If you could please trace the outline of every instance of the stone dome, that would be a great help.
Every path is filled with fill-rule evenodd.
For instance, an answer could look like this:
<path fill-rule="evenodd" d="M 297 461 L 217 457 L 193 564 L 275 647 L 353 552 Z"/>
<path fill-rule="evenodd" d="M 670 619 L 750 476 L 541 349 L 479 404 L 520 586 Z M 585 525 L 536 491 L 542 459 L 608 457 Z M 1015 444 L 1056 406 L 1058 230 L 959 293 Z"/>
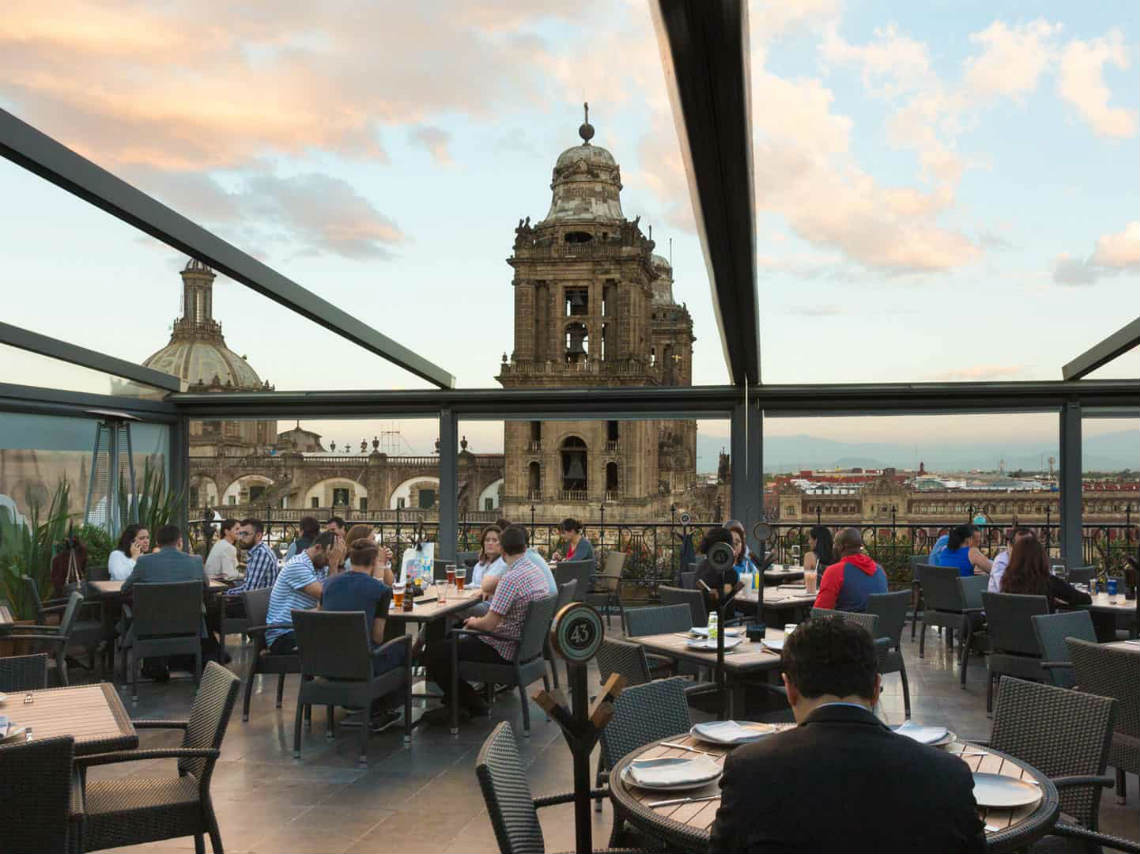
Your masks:
<path fill-rule="evenodd" d="M 672 290 L 673 278 L 673 272 L 669 261 L 661 255 L 651 254 L 650 263 L 654 274 L 654 278 L 651 284 L 652 290 L 651 298 L 654 303 L 673 304 Z"/>
<path fill-rule="evenodd" d="M 552 203 L 545 220 L 538 224 L 575 223 L 612 223 L 625 222 L 620 203 L 620 169 L 612 154 L 605 149 L 590 143 L 595 128 L 589 124 L 587 107 L 587 121 L 578 129 L 583 143 L 567 149 L 560 154 L 554 166 L 551 186 L 552 192 Z"/>
<path fill-rule="evenodd" d="M 220 324 L 212 318 L 212 286 L 215 276 L 209 268 L 195 260 L 191 260 L 182 271 L 183 287 L 183 314 L 175 323 L 169 343 L 144 361 L 145 366 L 179 377 L 192 389 L 260 390 L 265 387 L 258 375 L 245 359 L 226 347 Z"/>

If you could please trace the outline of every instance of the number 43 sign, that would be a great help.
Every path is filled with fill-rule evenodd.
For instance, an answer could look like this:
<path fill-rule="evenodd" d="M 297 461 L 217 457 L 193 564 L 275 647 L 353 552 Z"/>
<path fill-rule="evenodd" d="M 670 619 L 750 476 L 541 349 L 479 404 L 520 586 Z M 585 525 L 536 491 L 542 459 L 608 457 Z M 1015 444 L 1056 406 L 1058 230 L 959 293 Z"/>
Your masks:
<path fill-rule="evenodd" d="M 551 629 L 552 645 L 559 655 L 570 662 L 579 663 L 587 662 L 595 656 L 604 637 L 604 629 L 601 617 L 594 608 L 584 603 L 572 602 L 563 607 L 554 618 Z"/>

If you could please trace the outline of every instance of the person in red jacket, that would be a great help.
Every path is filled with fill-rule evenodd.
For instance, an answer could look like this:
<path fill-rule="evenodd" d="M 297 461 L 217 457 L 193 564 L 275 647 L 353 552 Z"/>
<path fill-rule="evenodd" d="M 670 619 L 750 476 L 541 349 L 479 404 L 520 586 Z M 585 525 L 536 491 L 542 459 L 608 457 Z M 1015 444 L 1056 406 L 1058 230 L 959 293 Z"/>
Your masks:
<path fill-rule="evenodd" d="M 835 537 L 834 546 L 839 558 L 837 562 L 827 567 L 820 583 L 820 589 L 813 607 L 854 612 L 865 612 L 870 594 L 886 593 L 888 588 L 886 575 L 882 567 L 863 551 L 863 543 L 860 532 L 855 528 L 846 528 Z"/>

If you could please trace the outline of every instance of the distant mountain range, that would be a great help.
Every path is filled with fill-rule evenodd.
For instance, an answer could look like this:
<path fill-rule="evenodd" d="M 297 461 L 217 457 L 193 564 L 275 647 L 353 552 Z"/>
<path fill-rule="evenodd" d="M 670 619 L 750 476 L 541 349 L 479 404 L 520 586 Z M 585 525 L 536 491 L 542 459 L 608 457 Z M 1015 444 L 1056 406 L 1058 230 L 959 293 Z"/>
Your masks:
<path fill-rule="evenodd" d="M 1042 442 L 1030 441 L 1025 443 L 976 441 L 956 443 L 925 441 L 908 445 L 900 443 L 852 443 L 806 435 L 765 437 L 763 465 L 766 472 L 780 472 L 839 467 L 915 469 L 921 461 L 930 471 L 996 470 L 1003 459 L 1006 471 L 1047 469 L 1049 456 L 1058 456 L 1058 445 Z M 1083 466 L 1086 471 L 1103 471 L 1140 470 L 1140 430 L 1124 430 L 1084 438 Z M 728 437 L 697 435 L 698 472 L 716 472 L 719 452 L 729 448 Z"/>

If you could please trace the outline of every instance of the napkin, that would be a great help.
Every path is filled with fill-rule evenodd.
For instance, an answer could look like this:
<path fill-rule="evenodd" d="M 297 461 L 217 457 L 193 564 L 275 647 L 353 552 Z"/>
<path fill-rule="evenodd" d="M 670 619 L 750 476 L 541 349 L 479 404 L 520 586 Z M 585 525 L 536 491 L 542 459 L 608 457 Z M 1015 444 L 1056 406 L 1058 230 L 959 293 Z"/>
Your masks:
<path fill-rule="evenodd" d="M 904 735 L 923 744 L 933 744 L 945 738 L 949 731 L 944 727 L 921 726 L 908 721 L 893 729 L 897 734 Z"/>
<path fill-rule="evenodd" d="M 641 760 L 636 760 L 629 765 L 630 774 L 635 784 L 650 787 L 681 785 L 709 781 L 719 776 L 721 772 L 720 766 L 708 757 L 700 756 L 693 758 L 668 758 Z"/>
<path fill-rule="evenodd" d="M 767 734 L 753 727 L 744 727 L 735 721 L 729 720 L 727 721 L 708 722 L 696 724 L 693 728 L 694 732 L 706 740 L 723 744 L 736 744 L 758 740 Z"/>
<path fill-rule="evenodd" d="M 716 639 L 702 638 L 692 639 L 687 642 L 687 647 L 691 649 L 715 651 L 717 648 L 717 643 Z M 724 647 L 725 651 L 733 649 L 742 643 L 744 639 L 740 637 L 725 637 L 724 642 Z"/>
<path fill-rule="evenodd" d="M 744 627 L 729 627 L 724 629 L 725 637 L 735 637 L 742 636 L 745 632 Z M 698 637 L 708 637 L 708 626 L 702 626 L 700 627 L 693 627 L 689 632 Z"/>

